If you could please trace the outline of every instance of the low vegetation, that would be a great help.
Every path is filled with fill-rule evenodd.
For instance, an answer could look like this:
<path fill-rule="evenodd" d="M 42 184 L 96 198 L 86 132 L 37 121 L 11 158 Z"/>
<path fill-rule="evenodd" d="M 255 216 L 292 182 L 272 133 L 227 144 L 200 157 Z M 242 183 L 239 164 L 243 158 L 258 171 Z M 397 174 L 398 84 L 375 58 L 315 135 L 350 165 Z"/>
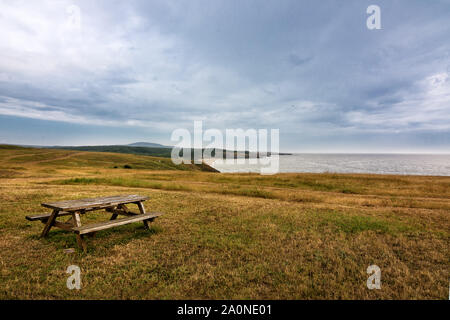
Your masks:
<path fill-rule="evenodd" d="M 448 299 L 450 224 L 450 177 L 434 177 L 342 174 L 281 174 L 273 176 L 261 176 L 254 174 L 217 174 L 205 165 L 175 165 L 168 159 L 137 155 L 66 150 L 30 149 L 6 146 L 0 146 L 0 276 L 0 299 L 332 299 Z M 64 249 L 76 248 L 75 236 L 62 231 L 52 230 L 48 239 L 38 239 L 43 224 L 26 221 L 25 215 L 48 212 L 39 205 L 43 202 L 119 194 L 139 194 L 149 196 L 151 200 L 145 204 L 148 211 L 165 212 L 164 216 L 154 222 L 150 233 L 139 223 L 99 232 L 94 239 L 88 239 L 88 252 L 65 253 Z M 82 273 L 82 291 L 73 291 L 66 289 L 67 267 L 74 264 L 80 266 Z M 382 290 L 368 290 L 366 268 L 375 263 L 382 271 Z M 109 218 L 104 212 L 83 215 L 84 222 L 102 221 Z"/>
<path fill-rule="evenodd" d="M 114 153 L 127 154 L 143 155 L 156 157 L 171 158 L 172 154 L 172 147 L 147 147 L 137 146 L 115 145 L 111 146 L 82 146 L 74 147 L 76 146 L 53 147 L 53 149 L 72 150 L 81 151 Z M 259 155 L 257 153 L 241 152 L 237 152 L 231 151 L 235 158 L 236 157 L 247 158 L 251 156 L 255 157 Z M 205 151 L 213 157 L 217 154 L 222 153 L 224 157 L 227 151 L 222 149 L 209 149 Z M 186 151 L 191 153 L 191 158 L 198 157 L 193 148 Z M 185 150 L 180 150 L 180 156 L 182 156 Z M 203 148 L 200 154 L 204 154 L 202 153 L 206 150 Z"/>
<path fill-rule="evenodd" d="M 126 146 L 113 146 L 96 146 L 66 147 L 57 147 L 62 148 L 66 150 L 87 151 L 92 152 L 98 152 L 117 153 L 126 154 L 145 155 L 149 156 L 158 157 L 170 158 L 172 149 L 170 148 L 146 147 Z"/>

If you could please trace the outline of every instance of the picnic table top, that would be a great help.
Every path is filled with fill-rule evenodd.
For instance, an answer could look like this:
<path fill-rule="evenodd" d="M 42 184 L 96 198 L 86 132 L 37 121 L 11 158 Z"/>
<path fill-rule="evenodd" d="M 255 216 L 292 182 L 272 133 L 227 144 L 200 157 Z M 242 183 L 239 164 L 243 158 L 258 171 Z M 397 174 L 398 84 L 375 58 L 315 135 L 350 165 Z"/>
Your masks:
<path fill-rule="evenodd" d="M 52 203 L 43 203 L 42 206 L 56 210 L 65 211 L 73 211 L 86 209 L 99 208 L 103 208 L 116 205 L 123 204 L 139 202 L 148 200 L 149 198 L 144 196 L 134 195 L 123 195 L 119 196 L 114 196 L 97 198 L 93 198 L 74 200 L 63 201 Z"/>

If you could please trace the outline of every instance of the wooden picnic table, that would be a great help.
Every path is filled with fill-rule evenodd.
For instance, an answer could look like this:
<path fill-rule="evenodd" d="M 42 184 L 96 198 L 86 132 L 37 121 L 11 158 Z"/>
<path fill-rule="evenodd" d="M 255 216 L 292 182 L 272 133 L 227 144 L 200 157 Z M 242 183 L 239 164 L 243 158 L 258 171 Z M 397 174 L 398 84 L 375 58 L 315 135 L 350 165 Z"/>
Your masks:
<path fill-rule="evenodd" d="M 52 203 L 43 203 L 42 206 L 53 210 L 52 213 L 32 216 L 27 216 L 26 219 L 30 221 L 42 221 L 45 225 L 40 237 L 46 237 L 52 227 L 57 227 L 67 231 L 74 232 L 76 235 L 78 246 L 86 252 L 87 248 L 86 242 L 83 239 L 85 234 L 93 236 L 98 231 L 126 224 L 142 221 L 146 229 L 149 229 L 149 222 L 162 215 L 162 213 L 146 213 L 143 202 L 150 198 L 137 195 L 122 195 L 116 196 L 63 201 Z M 81 216 L 89 212 L 101 210 L 103 209 L 112 215 L 109 221 L 84 225 L 81 224 Z M 131 212 L 127 206 L 129 204 L 137 204 L 140 213 Z M 56 219 L 65 216 L 70 216 L 69 220 L 63 222 Z M 120 215 L 126 216 L 126 218 L 116 219 Z"/>

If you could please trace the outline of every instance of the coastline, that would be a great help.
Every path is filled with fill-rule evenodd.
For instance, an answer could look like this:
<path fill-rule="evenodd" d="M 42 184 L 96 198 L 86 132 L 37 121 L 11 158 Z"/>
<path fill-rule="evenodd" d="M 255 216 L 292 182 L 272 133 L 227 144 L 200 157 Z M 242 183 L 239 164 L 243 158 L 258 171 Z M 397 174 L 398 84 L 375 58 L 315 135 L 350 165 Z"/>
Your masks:
<path fill-rule="evenodd" d="M 435 155 L 429 154 L 296 154 L 294 155 L 280 155 L 279 160 L 279 173 L 313 173 L 358 174 L 395 175 L 410 176 L 439 176 L 446 177 L 450 176 L 450 155 L 444 154 Z M 205 163 L 222 173 L 252 173 L 260 171 L 260 165 L 256 164 L 249 164 L 247 160 L 245 164 L 230 164 L 218 163 L 215 158 L 204 159 Z"/>

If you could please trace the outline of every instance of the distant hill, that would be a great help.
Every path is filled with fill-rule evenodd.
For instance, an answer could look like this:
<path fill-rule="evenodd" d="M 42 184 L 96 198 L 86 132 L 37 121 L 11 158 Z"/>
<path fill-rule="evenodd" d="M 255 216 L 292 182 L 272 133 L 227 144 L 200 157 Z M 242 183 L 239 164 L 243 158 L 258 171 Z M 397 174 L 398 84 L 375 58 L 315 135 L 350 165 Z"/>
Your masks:
<path fill-rule="evenodd" d="M 64 146 L 46 147 L 51 149 L 55 149 L 74 150 L 79 151 L 102 152 L 118 153 L 153 156 L 156 157 L 171 158 L 172 151 L 172 147 L 140 147 L 134 146 L 114 145 L 109 146 Z M 255 153 L 231 151 L 235 158 L 239 157 L 240 158 L 258 157 L 259 156 Z M 210 151 L 213 157 L 222 153 L 224 158 L 226 150 L 218 149 Z M 195 159 L 194 149 L 186 149 L 191 152 L 191 159 Z M 183 156 L 183 151 L 181 151 L 179 156 Z"/>
<path fill-rule="evenodd" d="M 50 147 L 48 148 L 56 149 L 75 150 L 80 151 L 103 152 L 122 153 L 127 154 L 131 154 L 151 156 L 169 158 L 171 157 L 171 148 L 163 147 L 155 148 L 157 147 L 140 147 L 132 146 L 114 145 L 109 146 L 81 146 L 77 147 L 71 146 L 66 146 Z"/>
<path fill-rule="evenodd" d="M 137 143 L 133 143 L 126 145 L 111 145 L 113 146 L 117 146 L 117 147 L 121 146 L 130 147 L 138 147 L 157 148 L 165 148 L 170 149 L 174 148 L 171 146 L 167 146 L 156 143 L 144 142 L 135 142 Z M 71 146 L 62 146 L 58 145 L 56 146 L 52 146 L 28 145 L 17 145 L 19 146 L 29 148 L 60 148 L 73 147 Z M 105 147 L 103 146 L 98 146 L 101 147 Z M 3 144 L 6 145 L 8 144 Z"/>
<path fill-rule="evenodd" d="M 173 163 L 169 157 L 154 157 L 147 154 L 128 154 L 132 152 L 117 152 L 111 153 L 95 152 L 88 147 L 74 147 L 74 150 L 66 150 L 72 148 L 66 146 L 64 150 L 56 148 L 47 149 L 41 148 L 27 148 L 16 146 L 0 144 L 0 178 L 20 176 L 26 174 L 26 168 L 35 167 L 43 167 L 48 169 L 50 165 L 56 170 L 64 168 L 78 168 L 85 167 L 117 169 L 125 169 L 166 170 L 202 171 L 211 172 L 219 172 L 207 164 L 183 164 L 177 165 Z M 81 152 L 85 149 L 93 152 Z M 162 150 L 172 150 L 163 148 Z"/>
<path fill-rule="evenodd" d="M 140 147 L 157 148 L 174 148 L 170 146 L 166 146 L 159 144 L 155 143 L 143 142 L 137 142 L 135 143 L 129 144 L 126 146 L 136 147 Z"/>
<path fill-rule="evenodd" d="M 161 145 L 162 144 L 143 142 L 137 142 L 127 145 L 112 145 L 90 146 L 44 146 L 22 145 L 18 147 L 44 149 L 57 149 L 94 152 L 104 152 L 130 154 L 142 155 L 167 158 L 171 158 L 172 149 L 173 147 Z M 255 152 L 243 151 L 230 151 L 234 156 L 236 158 L 259 158 L 259 154 Z M 221 149 L 216 149 L 211 151 L 212 157 L 218 156 L 221 158 L 225 158 L 225 153 L 228 151 Z M 195 159 L 197 155 L 194 153 L 194 149 L 190 149 L 191 155 L 191 159 Z M 291 155 L 286 153 L 280 153 L 280 155 Z M 13 148 L 18 146 L 8 145 Z M 181 150 L 180 157 L 183 153 Z M 7 147 L 5 144 L 3 147 Z"/>

